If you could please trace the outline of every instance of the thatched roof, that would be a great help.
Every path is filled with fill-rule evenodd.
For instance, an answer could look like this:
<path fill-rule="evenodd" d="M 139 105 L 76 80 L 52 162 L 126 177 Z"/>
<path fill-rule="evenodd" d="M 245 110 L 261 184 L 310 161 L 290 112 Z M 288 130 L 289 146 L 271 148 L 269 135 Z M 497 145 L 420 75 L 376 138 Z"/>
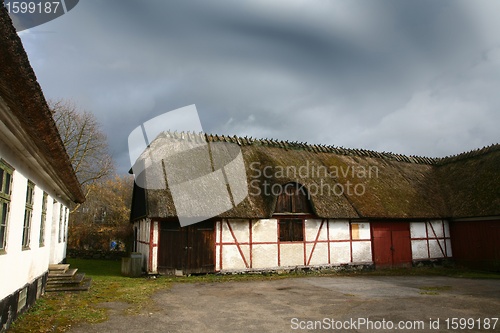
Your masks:
<path fill-rule="evenodd" d="M 145 160 L 150 155 L 159 160 L 164 156 L 172 156 L 190 145 L 208 144 L 212 150 L 222 143 L 222 147 L 233 147 L 232 158 L 241 150 L 248 184 L 248 195 L 239 205 L 217 216 L 237 218 L 267 218 L 273 216 L 277 195 L 270 188 L 275 184 L 300 183 L 307 189 L 314 214 L 321 218 L 406 218 L 415 219 L 494 215 L 500 215 L 499 194 L 500 184 L 499 179 L 500 173 L 495 166 L 500 164 L 500 146 L 496 145 L 477 151 L 446 158 L 430 158 L 335 147 L 294 142 L 188 133 L 163 133 L 156 139 L 137 161 Z M 218 158 L 200 150 L 176 160 L 179 167 L 172 168 L 165 164 L 149 174 L 153 178 L 159 175 L 164 176 L 160 187 L 136 190 L 134 201 L 143 203 L 142 213 L 132 211 L 132 219 L 145 215 L 154 218 L 176 217 L 175 205 L 167 185 L 178 183 L 189 180 L 189 173 L 201 176 L 221 167 L 224 163 L 210 170 L 209 164 Z M 196 212 L 207 208 L 211 205 L 218 205 L 220 198 L 210 194 L 210 188 L 199 189 L 208 199 L 194 202 Z M 180 172 L 180 177 L 168 179 L 168 171 L 175 173 Z M 475 173 L 472 177 L 463 177 L 469 172 Z M 135 173 L 141 173 L 142 168 L 134 168 Z M 138 177 L 143 178 L 147 171 Z"/>
<path fill-rule="evenodd" d="M 33 147 L 34 159 L 48 168 L 42 168 L 44 172 L 56 182 L 69 200 L 82 203 L 85 199 L 79 183 L 76 177 L 48 106 L 29 61 L 20 39 L 4 6 L 0 4 L 0 105 L 5 104 L 6 108 L 1 110 L 0 119 L 9 132 L 21 140 L 25 141 L 25 146 Z"/>

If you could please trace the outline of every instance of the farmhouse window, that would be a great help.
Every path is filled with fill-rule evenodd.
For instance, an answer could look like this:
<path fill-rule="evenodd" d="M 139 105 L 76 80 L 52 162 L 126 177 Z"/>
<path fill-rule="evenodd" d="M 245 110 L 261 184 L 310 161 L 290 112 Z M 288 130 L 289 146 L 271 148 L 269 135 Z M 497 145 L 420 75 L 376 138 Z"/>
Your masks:
<path fill-rule="evenodd" d="M 63 219 L 63 208 L 62 204 L 60 204 L 59 209 L 59 243 L 62 243 Z"/>
<path fill-rule="evenodd" d="M 280 193 L 277 198 L 276 207 L 275 213 L 311 213 L 311 211 L 307 193 L 306 188 L 302 185 L 295 183 L 288 183 L 283 185 Z"/>
<path fill-rule="evenodd" d="M 294 219 L 288 218 L 286 219 L 279 219 L 279 240 L 282 242 L 286 242 L 303 241 L 304 239 L 303 233 L 304 225 L 304 219 Z"/>
<path fill-rule="evenodd" d="M 7 231 L 8 218 L 11 198 L 12 176 L 13 172 L 13 168 L 6 163 L 0 159 L 0 253 L 4 252 L 6 247 Z"/>
<path fill-rule="evenodd" d="M 43 247 L 45 244 L 45 229 L 46 223 L 47 203 L 47 198 L 48 196 L 46 192 L 44 192 L 43 195 L 42 205 L 42 209 L 40 225 L 39 244 L 40 247 Z"/>
<path fill-rule="evenodd" d="M 23 230 L 22 249 L 29 249 L 30 242 L 31 226 L 33 208 L 34 198 L 34 186 L 35 188 L 34 182 L 28 181 L 26 197 L 25 212 L 24 219 Z"/>

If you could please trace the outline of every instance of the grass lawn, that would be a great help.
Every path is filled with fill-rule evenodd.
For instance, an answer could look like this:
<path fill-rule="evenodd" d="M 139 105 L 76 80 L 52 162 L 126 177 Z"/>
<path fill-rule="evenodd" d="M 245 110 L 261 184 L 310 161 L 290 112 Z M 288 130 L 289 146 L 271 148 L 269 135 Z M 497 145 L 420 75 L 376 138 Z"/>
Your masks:
<path fill-rule="evenodd" d="M 343 276 L 367 276 L 374 275 L 378 276 L 391 275 L 441 275 L 454 277 L 500 279 L 500 274 L 480 272 L 450 268 L 423 268 L 344 272 L 324 271 L 320 273 L 315 271 L 281 274 L 267 274 L 209 275 L 185 277 L 131 278 L 121 276 L 121 262 L 116 261 L 98 260 L 71 259 L 67 262 L 92 278 L 92 285 L 89 292 L 71 293 L 46 293 L 31 309 L 16 320 L 8 332 L 63 332 L 80 322 L 96 323 L 107 319 L 107 310 L 98 304 L 106 302 L 123 302 L 131 304 L 127 311 L 131 314 L 151 306 L 150 297 L 157 290 L 171 287 L 173 283 L 205 282 L 210 283 L 218 282 L 279 279 L 293 277 L 321 275 L 326 276 L 338 275 Z M 423 290 L 427 293 L 436 291 Z"/>

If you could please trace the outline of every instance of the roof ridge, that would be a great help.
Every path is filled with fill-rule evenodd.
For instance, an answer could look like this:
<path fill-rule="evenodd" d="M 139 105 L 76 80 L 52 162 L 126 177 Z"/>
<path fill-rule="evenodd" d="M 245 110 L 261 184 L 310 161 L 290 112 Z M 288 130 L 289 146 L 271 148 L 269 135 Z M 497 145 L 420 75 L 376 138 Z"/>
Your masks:
<path fill-rule="evenodd" d="M 496 151 L 500 151 L 500 143 L 496 143 L 490 145 L 457 154 L 447 156 L 439 158 L 436 158 L 437 165 L 443 165 L 451 163 L 462 160 L 471 158 L 490 153 Z"/>
<path fill-rule="evenodd" d="M 246 136 L 244 137 L 214 134 L 190 131 L 164 131 L 163 133 L 169 137 L 178 139 L 186 137 L 190 140 L 206 140 L 206 142 L 225 142 L 238 144 L 240 146 L 258 145 L 274 147 L 289 150 L 303 150 L 315 153 L 332 153 L 340 155 L 377 158 L 415 164 L 442 165 L 465 159 L 471 158 L 489 153 L 495 151 L 500 151 L 500 145 L 498 143 L 454 155 L 442 157 L 431 157 L 412 155 L 406 155 L 383 151 L 383 152 L 365 149 L 347 148 L 332 145 L 318 144 L 310 144 L 306 142 L 262 138 L 260 139 Z"/>
<path fill-rule="evenodd" d="M 412 155 L 409 156 L 390 152 L 380 152 L 366 149 L 346 148 L 332 145 L 318 144 L 310 144 L 306 142 L 291 141 L 287 140 L 268 139 L 264 138 L 258 139 L 247 136 L 243 137 L 204 133 L 202 132 L 197 133 L 193 131 L 191 132 L 166 131 L 162 133 L 176 139 L 185 135 L 189 138 L 198 136 L 200 138 L 204 137 L 207 142 L 225 142 L 238 144 L 240 146 L 244 146 L 257 145 L 274 147 L 289 150 L 302 150 L 317 153 L 332 153 L 340 155 L 377 158 L 415 164 L 424 164 L 433 165 L 438 163 L 442 159 Z"/>

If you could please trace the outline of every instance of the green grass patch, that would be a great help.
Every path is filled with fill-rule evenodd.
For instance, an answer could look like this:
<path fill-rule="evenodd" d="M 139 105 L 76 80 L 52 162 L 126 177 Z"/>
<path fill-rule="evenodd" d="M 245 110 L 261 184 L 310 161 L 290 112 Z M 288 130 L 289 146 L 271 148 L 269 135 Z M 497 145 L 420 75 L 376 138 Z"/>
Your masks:
<path fill-rule="evenodd" d="M 92 285 L 89 292 L 71 293 L 47 293 L 27 312 L 20 317 L 13 325 L 10 331 L 15 333 L 36 332 L 40 333 L 49 332 L 64 332 L 80 322 L 97 323 L 108 319 L 107 309 L 100 305 L 106 302 L 121 302 L 129 304 L 125 313 L 131 314 L 144 309 L 154 311 L 153 304 L 150 300 L 152 295 L 158 290 L 170 288 L 174 283 L 221 283 L 233 281 L 271 280 L 317 276 L 443 276 L 485 279 L 500 279 L 500 274 L 467 270 L 445 267 L 422 267 L 409 269 L 359 270 L 344 271 L 328 270 L 319 271 L 309 270 L 288 273 L 234 274 L 223 275 L 213 274 L 185 277 L 131 278 L 121 276 L 121 262 L 116 261 L 100 260 L 70 259 L 67 263 L 92 278 Z M 445 291 L 448 286 L 431 286 L 420 288 L 420 293 L 428 295 L 438 295 L 440 291 Z"/>

